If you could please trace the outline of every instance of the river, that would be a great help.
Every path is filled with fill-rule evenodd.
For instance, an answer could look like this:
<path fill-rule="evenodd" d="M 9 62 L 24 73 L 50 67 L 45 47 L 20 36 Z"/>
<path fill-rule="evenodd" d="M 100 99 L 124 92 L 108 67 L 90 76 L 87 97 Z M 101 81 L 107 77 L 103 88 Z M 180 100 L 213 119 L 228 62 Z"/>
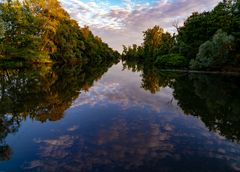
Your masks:
<path fill-rule="evenodd" d="M 53 70 L 48 67 L 38 69 L 18 70 L 1 70 L 0 97 L 1 102 L 0 107 L 0 172 L 40 171 L 47 172 L 56 171 L 113 172 L 170 172 L 174 171 L 183 172 L 228 172 L 240 171 L 240 85 L 238 76 L 229 76 L 213 74 L 192 74 L 176 72 L 157 72 L 145 69 L 141 70 L 124 65 L 120 63 L 97 68 L 82 67 L 77 74 L 72 68 L 66 70 L 58 69 Z"/>

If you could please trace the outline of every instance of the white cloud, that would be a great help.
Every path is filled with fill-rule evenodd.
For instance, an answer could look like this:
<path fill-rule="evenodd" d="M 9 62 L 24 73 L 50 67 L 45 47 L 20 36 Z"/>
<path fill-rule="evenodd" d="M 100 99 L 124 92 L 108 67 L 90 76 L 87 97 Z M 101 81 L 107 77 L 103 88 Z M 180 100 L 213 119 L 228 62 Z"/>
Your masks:
<path fill-rule="evenodd" d="M 86 25 L 90 26 L 94 34 L 98 35 L 113 48 L 121 51 L 123 44 L 128 45 L 135 43 L 140 44 L 142 41 L 142 31 L 146 30 L 146 29 L 155 25 L 159 25 L 170 32 L 174 32 L 173 22 L 177 20 L 181 23 L 194 11 L 206 11 L 211 9 L 221 0 L 200 0 L 176 0 L 172 1 L 168 0 L 157 1 L 154 3 L 150 3 L 146 2 L 138 3 L 132 0 L 122 0 L 122 4 L 117 5 L 113 5 L 107 1 L 90 1 L 85 3 L 80 0 L 60 0 L 63 6 L 70 14 L 74 19 L 78 21 L 81 26 Z"/>

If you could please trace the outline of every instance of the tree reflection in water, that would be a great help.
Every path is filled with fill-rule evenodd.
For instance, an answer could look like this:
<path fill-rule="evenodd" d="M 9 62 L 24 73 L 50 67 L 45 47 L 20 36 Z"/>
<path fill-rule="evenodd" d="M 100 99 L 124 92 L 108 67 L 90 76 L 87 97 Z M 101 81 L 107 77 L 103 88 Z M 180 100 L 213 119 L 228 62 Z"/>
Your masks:
<path fill-rule="evenodd" d="M 128 64 L 124 62 L 124 69 L 141 72 L 141 83 L 133 81 L 124 83 L 114 81 L 122 78 L 105 78 L 93 86 L 94 81 L 99 80 L 112 64 L 106 62 L 98 65 L 84 64 L 80 66 L 64 67 L 65 66 L 44 67 L 38 68 L 33 71 L 25 69 L 11 70 L 2 70 L 1 87 L 1 123 L 3 123 L 1 130 L 1 160 L 6 160 L 11 158 L 12 151 L 5 141 L 8 134 L 16 132 L 23 120 L 30 118 L 36 121 L 60 121 L 50 125 L 49 129 L 43 129 L 44 135 L 33 136 L 31 146 L 35 145 L 33 156 L 24 161 L 23 170 L 58 171 L 144 171 L 156 171 L 160 168 L 164 171 L 174 171 L 178 170 L 201 171 L 238 171 L 240 149 L 236 144 L 220 138 L 219 134 L 232 141 L 238 143 L 240 139 L 239 130 L 239 94 L 238 90 L 239 86 L 238 76 L 209 75 L 168 72 L 162 72 L 146 65 L 139 66 L 135 63 Z M 79 115 L 74 117 L 73 122 L 67 123 L 67 118 L 74 114 Z M 208 129 L 196 118 L 190 116 L 198 116 L 204 123 Z M 186 115 L 180 115 L 179 109 Z M 132 80 L 138 75 L 131 75 Z M 66 117 L 62 120 L 64 114 L 65 110 Z M 72 105 L 76 100 L 76 107 Z M 163 94 L 157 93 L 167 91 Z M 115 74 L 109 77 L 116 77 Z M 171 105 L 177 102 L 176 106 Z M 177 105 L 178 110 L 174 109 Z M 63 120 L 65 125 L 61 124 Z"/>
<path fill-rule="evenodd" d="M 240 88 L 240 83 L 239 76 L 230 75 L 202 74 L 192 74 L 177 72 L 165 72 L 157 70 L 150 66 L 146 65 L 140 65 L 136 62 L 130 61 L 132 62 L 124 61 L 124 67 L 129 69 L 142 71 L 142 88 L 146 89 L 152 93 L 156 93 L 163 87 L 169 86 L 174 90 L 173 94 L 174 98 L 178 101 L 178 105 L 181 107 L 185 114 L 196 116 L 200 118 L 210 130 L 215 132 L 235 142 L 240 142 L 240 98 L 240 93 L 238 89 Z"/>
<path fill-rule="evenodd" d="M 50 121 L 56 121 L 62 118 L 66 109 L 70 107 L 73 100 L 78 97 L 81 91 L 87 91 L 93 84 L 97 80 L 117 61 L 104 61 L 98 64 L 90 63 L 73 66 L 35 66 L 34 68 L 12 69 L 1 69 L 0 72 L 0 160 L 9 160 L 12 152 L 10 146 L 5 143 L 5 139 L 8 134 L 16 132 L 20 126 L 22 120 L 24 120 L 29 117 L 32 119 L 43 122 Z"/>
<path fill-rule="evenodd" d="M 202 123 L 197 123 L 198 119 L 180 115 L 172 111 L 155 111 L 147 106 L 144 106 L 146 110 L 138 108 L 143 107 L 142 102 L 146 103 L 149 97 L 130 97 L 135 93 L 131 84 L 130 88 L 124 90 L 120 88 L 107 91 L 102 91 L 103 88 L 107 86 L 108 82 L 102 82 L 107 85 L 96 84 L 90 95 L 82 96 L 76 109 L 83 108 L 82 102 L 87 99 L 88 105 L 94 104 L 94 110 L 100 104 L 101 100 L 113 102 L 121 106 L 120 110 L 121 112 L 113 110 L 112 114 L 105 118 L 103 114 L 110 110 L 113 106 L 106 103 L 104 107 L 108 107 L 106 111 L 102 109 L 96 112 L 83 111 L 98 121 L 95 123 L 88 122 L 87 125 L 92 127 L 83 127 L 74 125 L 66 131 L 57 136 L 34 140 L 39 146 L 38 157 L 26 164 L 25 169 L 31 170 L 52 171 L 57 171 L 61 170 L 66 171 L 112 171 L 116 172 L 125 171 L 160 171 L 197 171 L 238 171 L 240 159 L 239 160 L 240 151 L 236 144 L 229 142 L 217 135 L 208 131 Z M 238 111 L 232 111 L 228 109 L 227 113 L 231 114 L 229 119 L 214 112 L 219 108 L 225 108 L 226 102 L 211 110 L 206 102 L 215 100 L 217 105 L 220 95 L 227 97 L 228 103 L 237 109 L 237 104 L 233 104 L 239 95 L 235 94 L 238 84 L 237 77 L 226 76 L 204 75 L 169 72 L 161 72 L 151 68 L 139 67 L 132 63 L 133 69 L 133 71 L 141 71 L 142 82 L 141 87 L 147 90 L 153 94 L 157 94 L 164 87 L 171 87 L 173 90 L 173 95 L 179 106 L 183 109 L 184 114 L 197 116 L 201 118 L 208 128 L 236 142 L 239 142 L 239 137 L 232 137 L 238 134 Z M 227 120 L 227 124 L 231 124 L 230 132 L 225 132 L 218 121 Z M 222 85 L 218 90 L 206 90 L 202 93 L 201 82 L 205 89 L 210 89 L 213 83 Z M 97 100 L 89 100 L 97 95 L 102 97 Z M 120 102 L 126 99 L 130 105 Z M 156 104 L 163 109 L 163 103 Z M 124 68 L 132 69 L 132 67 L 125 65 Z M 210 118 L 204 119 L 204 115 L 210 116 Z M 153 101 L 160 100 L 153 96 Z M 144 98 L 144 100 L 138 102 L 139 98 Z M 211 128 L 211 124 L 219 128 Z M 205 120 L 211 120 L 209 125 Z M 136 98 L 138 103 L 133 103 Z M 223 82 L 229 82 L 223 86 Z M 128 94 L 127 98 L 122 94 Z M 113 81 L 111 84 L 118 84 Z M 230 82 L 233 86 L 228 86 Z M 223 95 L 223 90 L 227 95 Z M 211 96 L 206 96 L 210 94 L 214 94 Z"/>

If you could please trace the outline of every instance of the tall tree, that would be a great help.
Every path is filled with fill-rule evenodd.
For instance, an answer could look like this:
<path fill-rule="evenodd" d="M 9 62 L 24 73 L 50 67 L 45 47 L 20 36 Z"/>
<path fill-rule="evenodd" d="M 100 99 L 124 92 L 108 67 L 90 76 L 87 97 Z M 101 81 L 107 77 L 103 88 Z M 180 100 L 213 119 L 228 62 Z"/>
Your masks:
<path fill-rule="evenodd" d="M 110 48 L 98 37 L 94 36 L 88 27 L 80 28 L 76 21 L 72 20 L 69 15 L 61 6 L 58 0 L 11 0 L 0 3 L 0 16 L 6 25 L 6 30 L 5 37 L 1 40 L 3 47 L 1 50 L 1 55 L 6 57 L 4 59 L 34 61 L 48 61 L 69 62 L 73 62 L 81 60 L 94 60 L 100 62 L 105 58 L 116 59 L 118 54 Z"/>
<path fill-rule="evenodd" d="M 6 58 L 21 59 L 37 58 L 37 57 L 41 56 L 40 48 L 39 48 L 41 40 L 41 38 L 38 33 L 39 33 L 38 21 L 33 15 L 28 7 L 24 5 L 19 1 L 15 1 L 10 1 L 3 3 L 0 4 L 0 9 L 1 13 L 0 16 L 3 20 L 5 24 L 5 35 L 2 41 L 3 45 L 4 45 L 3 50 L 3 51 L 6 56 Z"/>
<path fill-rule="evenodd" d="M 149 29 L 144 32 L 144 44 L 143 42 L 144 49 L 144 53 L 147 58 L 151 61 L 153 61 L 156 56 L 158 52 L 158 47 L 161 45 L 164 32 L 164 30 L 158 26 L 154 26 L 153 28 Z"/>

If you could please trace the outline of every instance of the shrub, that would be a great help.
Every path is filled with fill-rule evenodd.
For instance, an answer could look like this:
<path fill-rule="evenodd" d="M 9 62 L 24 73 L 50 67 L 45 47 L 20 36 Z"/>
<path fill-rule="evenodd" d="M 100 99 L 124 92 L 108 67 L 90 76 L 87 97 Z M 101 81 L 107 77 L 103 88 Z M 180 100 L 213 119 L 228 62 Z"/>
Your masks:
<path fill-rule="evenodd" d="M 188 66 L 188 62 L 186 58 L 183 56 L 179 54 L 168 54 L 166 55 L 165 55 L 157 57 L 156 61 L 155 62 L 155 66 L 162 68 L 186 68 Z"/>
<path fill-rule="evenodd" d="M 230 64 L 232 60 L 231 57 L 231 50 L 233 46 L 234 38 L 233 36 L 229 35 L 221 30 L 218 30 L 213 37 L 213 39 L 204 43 L 199 47 L 199 51 L 195 59 L 190 61 L 190 68 L 195 69 L 218 68 L 222 67 L 226 64 Z"/>

